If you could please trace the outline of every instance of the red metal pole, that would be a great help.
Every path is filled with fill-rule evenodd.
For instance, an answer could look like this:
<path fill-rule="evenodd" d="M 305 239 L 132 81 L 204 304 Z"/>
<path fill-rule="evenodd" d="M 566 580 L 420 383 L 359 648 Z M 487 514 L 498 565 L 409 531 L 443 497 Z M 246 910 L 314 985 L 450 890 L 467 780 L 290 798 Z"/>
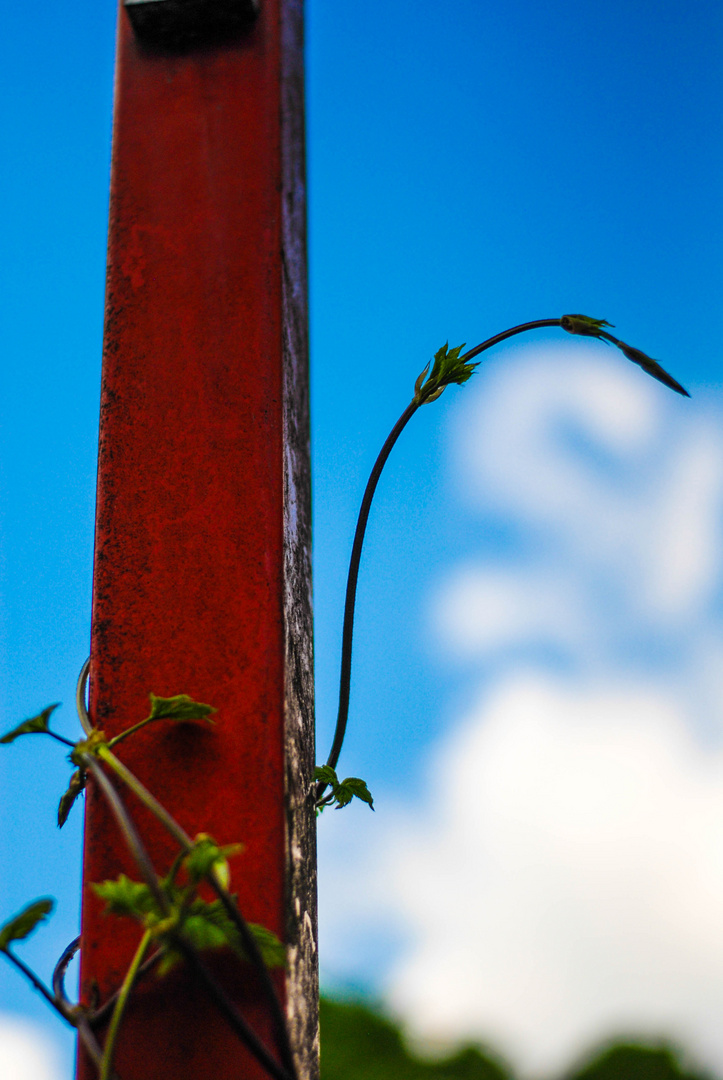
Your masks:
<path fill-rule="evenodd" d="M 245 916 L 272 929 L 289 944 L 289 970 L 276 979 L 284 996 L 301 1077 L 313 1077 L 316 1067 L 315 857 L 313 810 L 309 798 L 313 761 L 301 0 L 262 0 L 258 17 L 248 29 L 163 45 L 138 39 L 123 5 L 119 17 L 95 555 L 90 714 L 110 736 L 147 715 L 149 691 L 165 696 L 183 692 L 217 707 L 216 724 L 151 725 L 119 747 L 119 755 L 192 835 L 204 830 L 221 843 L 243 841 L 246 852 L 232 863 L 232 886 Z M 160 981 L 151 976 L 137 989 L 121 1031 L 115 1066 L 122 1080 L 256 1078 L 264 1074 L 186 970 L 181 970 Z M 87 795 L 81 957 L 81 1001 L 104 1000 L 117 989 L 139 937 L 136 926 L 105 915 L 89 884 L 124 873 L 139 877 L 99 792 L 91 782 Z M 214 969 L 246 1017 L 273 1048 L 269 1008 L 252 975 L 217 957 Z M 178 848 L 128 794 L 125 798 L 159 871 L 166 871 Z M 81 1050 L 77 1076 L 91 1080 L 96 1069 Z"/>

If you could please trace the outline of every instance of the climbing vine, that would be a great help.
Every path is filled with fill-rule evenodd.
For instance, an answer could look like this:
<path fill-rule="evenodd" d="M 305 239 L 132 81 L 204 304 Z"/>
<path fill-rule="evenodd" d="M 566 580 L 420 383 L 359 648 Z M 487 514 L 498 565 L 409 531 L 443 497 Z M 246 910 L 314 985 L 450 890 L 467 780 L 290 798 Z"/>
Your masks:
<path fill-rule="evenodd" d="M 62 828 L 83 788 L 91 781 L 105 799 L 137 868 L 138 880 L 124 875 L 92 885 L 110 915 L 138 923 L 140 938 L 121 985 L 104 1001 L 86 1005 L 70 1002 L 64 988 L 65 973 L 81 942 L 77 937 L 60 956 L 49 987 L 14 951 L 51 913 L 55 902 L 47 897 L 36 899 L 0 927 L 0 952 L 42 994 L 53 1009 L 75 1029 L 102 1080 L 113 1080 L 115 1052 L 129 998 L 138 982 L 147 977 L 162 978 L 175 967 L 184 963 L 221 1012 L 234 1032 L 274 1080 L 296 1080 L 295 1065 L 283 1011 L 270 971 L 285 966 L 285 946 L 270 930 L 245 920 L 231 886 L 230 862 L 242 853 L 242 843 L 221 846 L 204 831 L 191 837 L 115 753 L 118 745 L 150 723 L 213 723 L 214 708 L 182 694 L 164 698 L 150 693 L 150 714 L 110 739 L 91 723 L 84 701 L 90 665 L 87 661 L 81 673 L 75 702 L 84 737 L 72 743 L 49 726 L 57 705 L 50 705 L 0 738 L 6 746 L 25 736 L 44 735 L 66 746 L 73 772 L 58 805 L 58 825 Z M 381 473 L 397 439 L 418 409 L 437 400 L 448 385 L 467 383 L 480 363 L 473 359 L 498 343 L 523 332 L 549 327 L 613 344 L 631 361 L 675 392 L 688 397 L 687 391 L 653 359 L 610 334 L 611 323 L 581 315 L 565 315 L 560 318 L 530 321 L 495 335 L 463 354 L 464 345 L 439 349 L 417 378 L 412 399 L 389 434 L 372 469 L 361 504 L 350 559 L 344 611 L 338 713 L 331 747 L 326 763 L 315 768 L 313 789 L 309 794 L 319 814 L 327 807 L 344 808 L 356 798 L 374 809 L 373 798 L 364 781 L 356 776 L 339 780 L 336 770 L 346 731 L 349 712 L 354 615 L 359 568 L 369 512 Z M 274 1021 L 276 1046 L 271 1050 L 245 1020 L 207 965 L 207 952 L 224 948 L 256 970 Z M 161 872 L 155 867 L 121 794 L 128 793 L 156 817 L 178 848 L 172 863 Z"/>

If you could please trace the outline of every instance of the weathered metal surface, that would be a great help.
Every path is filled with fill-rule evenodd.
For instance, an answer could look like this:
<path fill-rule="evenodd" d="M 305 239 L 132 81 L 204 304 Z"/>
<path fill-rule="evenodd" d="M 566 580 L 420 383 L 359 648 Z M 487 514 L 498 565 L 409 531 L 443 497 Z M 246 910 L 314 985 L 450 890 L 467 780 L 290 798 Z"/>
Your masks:
<path fill-rule="evenodd" d="M 242 33 L 258 15 L 258 0 L 123 0 L 137 36 L 144 42 L 171 48 L 186 48 L 224 39 Z"/>
<path fill-rule="evenodd" d="M 315 841 L 310 785 L 313 764 L 308 395 L 303 146 L 302 9 L 298 0 L 264 0 L 258 20 L 240 39 L 180 55 L 147 51 L 133 33 L 125 7 L 120 10 L 101 417 L 92 639 L 90 716 L 111 735 L 147 714 L 148 694 L 186 693 L 217 706 L 216 724 L 151 725 L 119 747 L 120 755 L 192 834 L 206 830 L 222 843 L 242 840 L 247 850 L 233 863 L 233 884 L 246 917 L 270 927 L 289 942 L 289 973 L 280 976 L 301 1076 L 313 1080 L 317 1072 Z M 138 990 L 119 1039 L 117 1067 L 122 1080 L 259 1078 L 262 1073 L 203 994 L 181 969 L 162 982 L 150 978 Z M 89 884 L 122 873 L 137 875 L 98 792 L 90 785 L 86 811 L 81 980 L 81 1000 L 103 999 L 118 986 L 137 939 L 136 928 L 104 917 Z M 219 956 L 214 964 L 227 989 L 266 1040 L 273 1043 L 268 1009 L 253 978 Z M 160 871 L 168 867 L 176 848 L 156 823 L 128 797 L 129 805 Z M 94 1068 L 81 1052 L 78 1067 L 80 1080 L 92 1080 Z"/>

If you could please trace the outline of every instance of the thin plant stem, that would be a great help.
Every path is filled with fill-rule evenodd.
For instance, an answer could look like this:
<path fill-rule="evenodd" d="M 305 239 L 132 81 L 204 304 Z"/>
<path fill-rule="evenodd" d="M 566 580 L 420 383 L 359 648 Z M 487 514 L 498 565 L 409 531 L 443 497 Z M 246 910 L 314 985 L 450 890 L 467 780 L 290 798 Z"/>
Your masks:
<path fill-rule="evenodd" d="M 190 850 L 193 845 L 193 841 L 174 818 L 130 770 L 105 746 L 99 746 L 96 752 L 98 757 L 102 760 L 117 774 L 136 796 L 157 818 L 183 848 Z"/>
<path fill-rule="evenodd" d="M 78 1035 L 95 1065 L 100 1069 L 102 1056 L 101 1050 L 91 1030 L 87 1019 L 83 1013 L 67 1007 L 64 997 L 54 997 L 37 976 L 21 960 L 8 950 L 4 950 L 4 954 L 45 998 L 54 1010 L 65 1020 L 78 1030 Z M 69 951 L 65 950 L 61 961 Z"/>
<path fill-rule="evenodd" d="M 77 1026 L 78 1034 L 86 1050 L 97 1068 L 100 1069 L 102 1061 L 102 1050 L 94 1034 L 91 1029 L 87 1017 L 80 1015 Z"/>
<path fill-rule="evenodd" d="M 77 952 L 80 946 L 81 937 L 76 937 L 66 948 L 63 952 L 54 969 L 52 977 L 52 987 L 56 1000 L 61 1003 L 62 1007 L 69 1012 L 73 1011 L 77 1008 L 70 1002 L 65 993 L 64 980 L 68 966 Z"/>
<path fill-rule="evenodd" d="M 86 688 L 90 672 L 91 659 L 89 656 L 84 663 L 80 671 L 76 687 L 76 707 L 79 720 L 84 731 L 87 737 L 91 734 L 93 727 L 88 714 L 85 702 L 85 696 Z"/>
<path fill-rule="evenodd" d="M 88 1014 L 88 1021 L 91 1026 L 95 1026 L 102 1023 L 113 1010 L 120 994 L 120 989 L 117 989 L 99 1008 Z M 159 949 L 140 966 L 135 980 L 136 984 L 149 972 L 157 965 L 163 954 L 163 950 Z"/>
<path fill-rule="evenodd" d="M 57 741 L 69 747 L 74 747 L 76 743 L 66 738 L 51 730 L 47 730 L 45 733 L 47 734 Z"/>
<path fill-rule="evenodd" d="M 420 401 L 415 397 L 402 414 L 387 438 L 377 458 L 366 486 L 359 513 L 352 548 L 347 581 L 342 636 L 339 700 L 336 725 L 327 763 L 332 768 L 336 767 L 344 740 L 348 719 L 350 695 L 354 617 L 358 576 L 365 533 L 371 505 L 381 473 L 394 446 L 410 419 L 421 405 L 427 403 L 422 396 Z M 465 362 L 504 340 L 521 333 L 537 329 L 562 326 L 561 318 L 532 321 L 516 326 L 487 339 L 459 358 Z M 328 784 L 320 781 L 315 787 L 315 802 L 318 806 Z"/>
<path fill-rule="evenodd" d="M 239 1013 L 223 989 L 213 977 L 204 964 L 196 949 L 180 935 L 174 935 L 173 944 L 183 955 L 188 965 L 203 984 L 216 1005 L 239 1038 L 275 1080 L 293 1080 L 292 1076 L 273 1056 L 268 1049 Z"/>
<path fill-rule="evenodd" d="M 142 963 L 152 939 L 152 933 L 147 929 L 143 935 L 120 988 L 109 1026 L 103 1049 L 103 1056 L 100 1071 L 100 1080 L 110 1080 L 112 1073 L 112 1068 L 114 1053 L 120 1026 L 130 993 L 135 983 Z"/>
<path fill-rule="evenodd" d="M 37 975 L 21 960 L 12 952 L 7 948 L 1 951 L 4 956 L 27 978 L 36 990 L 39 991 L 49 1004 L 67 1021 L 75 1026 L 73 1019 L 67 1014 L 60 1003 Z"/>
<path fill-rule="evenodd" d="M 170 909 L 168 900 L 146 850 L 130 817 L 122 801 L 94 755 L 82 754 L 84 768 L 91 772 L 103 793 L 142 876 L 164 914 L 168 914 Z"/>
<path fill-rule="evenodd" d="M 80 1007 L 69 1000 L 65 992 L 64 979 L 67 967 L 80 948 L 81 937 L 76 937 L 66 948 L 57 963 L 53 972 L 52 985 L 55 996 L 62 1006 L 69 1014 L 77 1016 Z M 91 1026 L 102 1023 L 112 1011 L 120 993 L 120 989 L 112 994 L 103 1005 L 92 1011 L 83 1010 L 83 1014 Z M 163 954 L 160 949 L 141 965 L 136 976 L 136 983 L 156 965 Z"/>
<path fill-rule="evenodd" d="M 518 334 L 537 329 L 557 327 L 562 326 L 562 319 L 552 319 L 536 320 L 520 324 L 487 339 L 464 354 L 460 359 L 466 362 L 502 341 Z"/>
<path fill-rule="evenodd" d="M 342 637 L 342 648 L 338 713 L 333 741 L 327 762 L 334 769 L 338 761 L 346 730 L 349 709 L 353 630 L 358 576 L 365 533 L 371 506 L 378 482 L 385 464 L 400 435 L 420 405 L 414 399 L 404 411 L 389 434 L 375 462 L 365 489 L 359 513 L 353 542 L 347 581 Z M 321 797 L 328 784 L 320 783 L 316 790 L 316 801 Z"/>
<path fill-rule="evenodd" d="M 283 1009 L 269 972 L 255 939 L 237 904 L 213 874 L 208 875 L 208 880 L 238 930 L 248 957 L 256 968 L 269 1001 L 282 1057 L 292 1080 L 295 1076 L 295 1068 Z M 108 746 L 99 746 L 95 754 L 106 763 L 187 852 L 193 848 L 193 840 L 165 808 L 140 781 L 112 752 Z M 99 780 L 134 857 L 143 873 L 143 866 L 138 856 L 145 852 L 123 805 L 98 764 L 94 761 L 93 775 Z M 76 701 L 79 717 L 86 733 L 92 729 L 85 705 L 85 690 L 90 668 L 90 659 L 82 667 L 77 686 Z M 152 882 L 147 875 L 148 869 L 160 888 L 155 872 L 147 859 L 145 878 L 148 885 Z M 103 1005 L 103 1016 L 107 1007 Z M 86 755 L 90 763 L 91 757 Z"/>
<path fill-rule="evenodd" d="M 259 946 L 235 900 L 217 879 L 213 871 L 206 878 L 220 900 L 226 912 L 236 927 L 247 955 L 259 974 L 263 988 L 269 1001 L 283 1063 L 294 1080 L 296 1076 L 296 1069 L 283 1009 L 268 968 L 262 957 Z"/>
<path fill-rule="evenodd" d="M 109 740 L 107 746 L 111 748 L 119 743 L 145 726 L 152 721 L 153 718 L 147 717 Z"/>
<path fill-rule="evenodd" d="M 283 1009 L 269 972 L 256 941 L 237 904 L 212 872 L 206 878 L 238 930 L 247 955 L 257 970 L 270 1005 L 283 1060 L 288 1071 L 294 1076 L 295 1070 Z M 193 841 L 174 818 L 125 765 L 106 747 L 100 746 L 96 754 L 117 774 L 136 796 L 157 818 L 181 846 L 188 852 L 193 848 Z"/>
<path fill-rule="evenodd" d="M 82 754 L 83 767 L 91 772 L 107 801 L 122 834 L 140 872 L 162 911 L 167 915 L 170 911 L 170 905 L 149 856 L 125 807 L 113 785 L 105 774 L 101 765 L 92 754 Z M 115 1017 L 123 991 L 128 979 L 126 974 L 114 1012 Z M 86 1019 L 85 1023 L 90 1038 L 96 1042 Z M 102 1076 L 102 1080 L 109 1080 L 110 1074 L 107 1070 Z M 103 1070 L 105 1059 L 105 1052 L 99 1067 Z M 135 964 L 137 953 L 131 965 Z"/>

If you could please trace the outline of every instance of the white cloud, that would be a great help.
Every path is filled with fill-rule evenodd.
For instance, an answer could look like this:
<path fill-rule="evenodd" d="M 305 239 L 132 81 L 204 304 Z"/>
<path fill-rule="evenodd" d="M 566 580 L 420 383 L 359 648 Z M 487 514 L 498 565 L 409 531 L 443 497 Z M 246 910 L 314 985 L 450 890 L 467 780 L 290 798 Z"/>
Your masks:
<path fill-rule="evenodd" d="M 723 426 L 720 412 L 674 396 L 630 366 L 620 366 L 576 346 L 564 352 L 524 350 L 518 359 L 492 369 L 481 390 L 466 399 L 456 437 L 455 474 L 466 501 L 483 512 L 501 514 L 526 536 L 529 553 L 525 561 L 489 563 L 454 568 L 437 598 L 433 616 L 451 650 L 481 656 L 488 650 L 543 637 L 551 644 L 574 645 L 575 661 L 613 671 L 620 663 L 621 642 L 638 658 L 660 666 L 657 655 L 667 651 L 664 678 L 693 684 L 693 669 L 700 675 L 702 655 L 723 651 L 720 603 L 723 572 Z M 721 673 L 706 665 L 709 681 L 695 692 L 707 702 L 723 699 Z"/>
<path fill-rule="evenodd" d="M 448 647 L 460 658 L 467 658 L 489 651 L 496 651 L 520 643 L 544 641 L 578 650 L 590 636 L 589 623 L 590 615 L 580 607 L 577 597 L 564 576 L 546 577 L 518 566 L 493 569 L 470 564 L 456 568 L 438 599 L 433 618 L 442 643 Z"/>
<path fill-rule="evenodd" d="M 519 357 L 491 370 L 481 389 L 466 399 L 457 442 L 456 468 L 466 499 L 499 509 L 555 543 L 558 561 L 592 571 L 613 573 L 629 590 L 637 618 L 678 620 L 698 615 L 722 569 L 719 558 L 723 501 L 723 438 L 719 419 L 689 401 L 676 397 L 636 369 L 576 345 L 567 350 L 521 350 Z"/>
<path fill-rule="evenodd" d="M 676 1037 L 719 1067 L 723 1064 L 723 930 L 723 752 L 709 753 L 691 736 L 675 706 L 650 689 L 586 687 L 574 689 L 537 676 L 516 676 L 484 700 L 448 742 L 435 766 L 432 801 L 423 820 L 398 821 L 379 864 L 398 917 L 403 918 L 413 943 L 389 981 L 389 1000 L 419 1037 L 447 1040 L 484 1035 L 493 1040 L 528 1074 L 551 1074 L 564 1068 L 573 1056 L 607 1033 L 631 1031 Z"/>
<path fill-rule="evenodd" d="M 7 1015 L 0 1014 L 0 1077 L 4 1080 L 61 1080 L 60 1056 L 54 1046 L 41 1028 L 27 1021 Z"/>
<path fill-rule="evenodd" d="M 723 579 L 723 426 L 718 408 L 678 398 L 618 359 L 573 343 L 566 350 L 524 349 L 488 367 L 465 392 L 455 437 L 454 476 L 470 512 L 501 517 L 526 540 L 518 549 L 453 567 L 432 600 L 430 629 L 455 665 L 485 662 L 485 683 L 476 706 L 435 749 L 425 805 L 386 812 L 344 849 L 344 873 L 324 872 L 336 914 L 326 922 L 326 948 L 340 968 L 357 960 L 382 925 L 402 927 L 406 942 L 388 977 L 387 998 L 416 1035 L 428 1039 L 481 1038 L 497 1043 L 527 1075 L 553 1074 L 602 1037 L 629 1032 L 673 1037 L 723 1073 Z M 566 650 L 568 676 L 532 667 L 518 647 L 533 642 Z M 345 934 L 346 955 L 336 947 Z"/>

